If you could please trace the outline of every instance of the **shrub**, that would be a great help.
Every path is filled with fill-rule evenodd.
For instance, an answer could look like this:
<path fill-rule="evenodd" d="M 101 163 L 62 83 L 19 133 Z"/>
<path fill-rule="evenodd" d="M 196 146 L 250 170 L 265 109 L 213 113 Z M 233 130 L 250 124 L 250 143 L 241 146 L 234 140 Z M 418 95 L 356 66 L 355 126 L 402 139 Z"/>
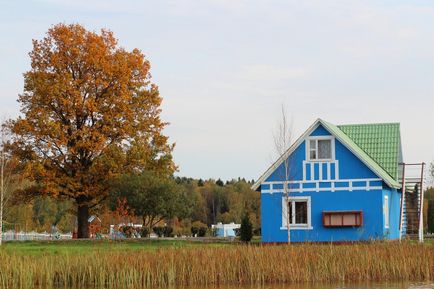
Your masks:
<path fill-rule="evenodd" d="M 153 227 L 153 231 L 158 237 L 162 237 L 163 235 L 163 233 L 164 227 L 156 226 L 158 227 Z"/>
<path fill-rule="evenodd" d="M 196 236 L 201 237 L 207 236 L 206 235 L 208 229 L 207 225 L 199 221 L 195 221 L 197 222 L 193 222 L 191 229 L 192 236 Z"/>
<path fill-rule="evenodd" d="M 193 237 L 198 235 L 199 229 L 198 227 L 193 225 L 191 228 L 191 233 Z"/>
<path fill-rule="evenodd" d="M 158 237 L 173 237 L 173 228 L 170 226 L 158 226 L 153 228 L 154 233 L 157 234 Z"/>
<path fill-rule="evenodd" d="M 205 237 L 207 232 L 207 227 L 200 227 L 198 232 L 198 236 L 201 237 Z"/>
<path fill-rule="evenodd" d="M 140 231 L 141 238 L 142 237 L 149 237 L 150 231 L 150 229 L 148 227 L 144 226 L 143 226 Z"/>
<path fill-rule="evenodd" d="M 127 226 L 123 226 L 119 227 L 119 231 L 124 234 L 126 238 L 135 238 L 140 237 L 138 236 L 142 234 L 139 234 L 140 229 L 136 229 L 135 227 L 129 226 L 125 225 Z"/>
<path fill-rule="evenodd" d="M 164 229 L 163 233 L 165 237 L 173 237 L 173 228 L 170 226 L 165 226 Z"/>
<path fill-rule="evenodd" d="M 173 235 L 180 236 L 187 236 L 191 234 L 191 225 L 188 225 L 188 227 L 180 226 L 174 226 L 173 229 Z"/>

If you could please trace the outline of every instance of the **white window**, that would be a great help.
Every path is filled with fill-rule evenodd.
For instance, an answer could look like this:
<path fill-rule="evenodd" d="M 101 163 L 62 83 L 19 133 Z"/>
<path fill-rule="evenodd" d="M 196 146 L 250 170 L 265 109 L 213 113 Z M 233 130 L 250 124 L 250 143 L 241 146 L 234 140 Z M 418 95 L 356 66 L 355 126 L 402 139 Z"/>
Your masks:
<path fill-rule="evenodd" d="M 307 158 L 308 160 L 317 161 L 324 161 L 333 160 L 334 158 L 334 142 L 332 138 L 309 138 L 307 144 L 308 149 Z"/>
<path fill-rule="evenodd" d="M 384 196 L 384 203 L 383 207 L 384 217 L 385 223 L 384 221 L 385 227 L 385 228 L 389 228 L 390 217 L 389 212 L 389 200 L 388 196 Z"/>
<path fill-rule="evenodd" d="M 288 203 L 286 197 L 283 197 L 282 202 L 282 208 L 283 206 L 282 215 L 282 229 L 287 229 L 287 223 L 289 220 L 290 229 L 311 229 L 311 210 L 310 197 L 290 197 Z"/>

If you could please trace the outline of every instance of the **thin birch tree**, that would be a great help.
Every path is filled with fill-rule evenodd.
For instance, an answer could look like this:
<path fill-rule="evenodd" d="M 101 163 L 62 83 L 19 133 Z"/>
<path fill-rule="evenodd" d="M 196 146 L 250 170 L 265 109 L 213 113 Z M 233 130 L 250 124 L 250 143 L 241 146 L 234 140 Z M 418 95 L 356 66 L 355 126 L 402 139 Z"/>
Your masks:
<path fill-rule="evenodd" d="M 6 192 L 5 183 L 5 172 L 6 158 L 5 154 L 6 132 L 6 128 L 2 125 L 4 124 L 0 123 L 0 246 L 2 245 L 3 237 L 3 218 L 5 198 L 5 190 Z"/>
<path fill-rule="evenodd" d="M 8 203 L 12 197 L 13 191 L 18 189 L 23 186 L 23 180 L 19 174 L 14 173 L 17 163 L 12 160 L 10 155 L 8 152 L 7 145 L 11 135 L 6 123 L 8 123 L 4 120 L 0 122 L 0 245 L 2 244 L 3 238 L 3 234 L 5 219 L 8 213 L 7 208 Z"/>
<path fill-rule="evenodd" d="M 292 143 L 292 121 L 288 121 L 288 116 L 284 105 L 282 103 L 281 108 L 281 114 L 279 122 L 275 132 L 273 136 L 274 140 L 275 150 L 279 158 L 283 158 L 284 173 L 283 190 L 285 201 L 287 208 L 286 216 L 287 232 L 287 240 L 289 245 L 291 241 L 290 224 L 293 217 L 289 215 L 291 211 L 289 206 L 290 194 L 288 186 L 290 181 L 291 171 L 289 156 L 285 156 L 285 154 L 289 149 Z M 283 207 L 282 212 L 283 214 Z"/>

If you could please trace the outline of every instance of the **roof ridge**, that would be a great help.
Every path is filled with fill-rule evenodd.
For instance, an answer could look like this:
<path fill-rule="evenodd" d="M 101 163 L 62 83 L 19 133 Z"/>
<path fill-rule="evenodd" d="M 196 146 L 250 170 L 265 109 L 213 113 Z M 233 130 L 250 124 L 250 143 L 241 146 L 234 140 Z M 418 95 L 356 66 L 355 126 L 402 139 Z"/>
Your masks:
<path fill-rule="evenodd" d="M 386 122 L 382 123 L 378 122 L 379 123 L 357 123 L 343 124 L 335 125 L 338 126 L 359 126 L 376 125 L 400 125 L 400 122 Z"/>

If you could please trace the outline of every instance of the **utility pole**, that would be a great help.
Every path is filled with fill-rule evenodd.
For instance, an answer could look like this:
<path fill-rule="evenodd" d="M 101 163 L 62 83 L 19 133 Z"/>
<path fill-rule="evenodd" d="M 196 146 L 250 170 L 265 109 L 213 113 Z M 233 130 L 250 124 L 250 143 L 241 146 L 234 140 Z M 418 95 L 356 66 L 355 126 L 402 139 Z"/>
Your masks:
<path fill-rule="evenodd" d="M 3 131 L 2 129 L 1 135 L 1 139 L 0 164 L 0 246 L 2 245 L 3 235 L 3 216 L 4 196 L 4 190 L 5 192 L 4 185 L 4 167 L 5 163 L 4 150 L 4 140 Z"/>
<path fill-rule="evenodd" d="M 425 163 L 422 163 L 421 166 L 421 177 L 420 183 L 421 181 L 420 190 L 420 196 L 419 194 L 420 199 L 419 208 L 420 206 L 419 223 L 419 232 L 418 239 L 419 237 L 419 242 L 423 242 L 424 240 L 424 233 L 423 222 L 423 218 L 424 194 L 424 173 Z"/>
<path fill-rule="evenodd" d="M 405 180 L 405 169 L 406 164 L 404 163 L 402 163 L 402 191 L 401 195 L 400 214 L 399 233 L 399 238 L 400 242 L 402 239 L 403 221 L 404 208 L 405 200 L 405 185 L 406 187 Z"/>

